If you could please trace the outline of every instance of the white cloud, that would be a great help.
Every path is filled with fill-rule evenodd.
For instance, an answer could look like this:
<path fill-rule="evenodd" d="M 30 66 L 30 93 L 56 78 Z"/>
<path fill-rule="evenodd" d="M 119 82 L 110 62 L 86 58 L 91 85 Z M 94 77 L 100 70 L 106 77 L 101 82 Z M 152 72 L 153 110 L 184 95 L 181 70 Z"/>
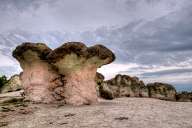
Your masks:
<path fill-rule="evenodd" d="M 155 77 L 151 76 L 147 78 L 142 78 L 142 81 L 143 79 L 146 83 L 157 82 L 163 82 L 167 83 L 180 84 L 191 84 L 192 82 L 192 72 L 188 73 L 179 73 L 172 75 L 174 74 L 169 74 L 161 76 L 157 76 Z"/>
<path fill-rule="evenodd" d="M 113 63 L 105 66 L 103 66 L 97 70 L 98 72 L 102 73 L 105 77 L 105 79 L 109 79 L 113 77 L 117 74 L 124 71 L 128 71 L 132 69 L 133 68 L 139 68 L 139 65 L 135 63 L 122 64 L 118 63 Z M 129 74 L 131 75 L 130 72 Z"/>
<path fill-rule="evenodd" d="M 190 60 L 188 61 L 182 62 L 175 65 L 169 66 L 160 66 L 154 65 L 150 66 L 146 65 L 141 65 L 134 63 L 121 64 L 119 63 L 113 63 L 102 67 L 98 69 L 98 72 L 102 73 L 105 77 L 105 79 L 109 79 L 120 73 L 121 74 L 126 74 L 132 76 L 136 76 L 140 77 L 141 80 L 144 80 L 145 83 L 158 82 L 172 83 L 183 84 L 187 84 L 192 83 L 192 65 L 189 65 Z M 150 74 L 147 76 L 145 76 L 145 74 Z"/>
<path fill-rule="evenodd" d="M 9 57 L 5 55 L 3 55 L 0 51 L 0 67 L 7 66 L 14 66 L 16 64 L 15 61 L 14 61 Z"/>

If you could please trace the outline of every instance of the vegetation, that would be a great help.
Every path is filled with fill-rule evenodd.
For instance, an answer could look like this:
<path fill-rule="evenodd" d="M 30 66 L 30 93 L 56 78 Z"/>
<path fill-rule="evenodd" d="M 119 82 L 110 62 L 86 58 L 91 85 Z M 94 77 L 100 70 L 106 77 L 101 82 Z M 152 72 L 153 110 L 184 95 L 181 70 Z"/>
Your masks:
<path fill-rule="evenodd" d="M 1 87 L 7 83 L 8 81 L 6 76 L 4 75 L 2 76 L 0 76 L 0 90 L 1 88 Z"/>

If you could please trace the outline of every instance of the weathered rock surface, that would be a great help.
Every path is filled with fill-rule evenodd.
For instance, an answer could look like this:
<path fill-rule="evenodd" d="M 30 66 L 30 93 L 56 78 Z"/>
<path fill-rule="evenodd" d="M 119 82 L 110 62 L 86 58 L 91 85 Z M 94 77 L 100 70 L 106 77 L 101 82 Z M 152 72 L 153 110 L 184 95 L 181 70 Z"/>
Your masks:
<path fill-rule="evenodd" d="M 52 50 L 44 44 L 40 43 L 25 43 L 17 47 L 13 52 L 13 56 L 19 61 L 22 68 L 23 72 L 21 76 L 22 84 L 24 88 L 26 96 L 31 101 L 48 103 L 58 101 L 66 102 L 67 104 L 71 104 L 76 105 L 97 103 L 96 83 L 95 80 L 96 74 L 96 70 L 103 65 L 111 63 L 115 58 L 114 54 L 110 50 L 105 47 L 101 45 L 97 45 L 90 47 L 86 47 L 83 43 L 77 42 L 68 42 L 59 47 L 54 50 Z"/>
<path fill-rule="evenodd" d="M 96 88 L 97 96 L 101 96 L 100 95 L 99 89 L 101 85 L 102 87 L 102 83 L 104 82 L 104 77 L 101 73 L 97 72 L 96 73 L 95 80 L 96 84 Z"/>
<path fill-rule="evenodd" d="M 166 101 L 150 98 L 117 98 L 113 100 L 99 100 L 99 104 L 79 107 L 76 107 L 67 105 L 61 106 L 50 104 L 29 104 L 28 107 L 19 107 L 15 108 L 15 111 L 5 112 L 0 113 L 0 119 L 2 123 L 7 124 L 8 125 L 2 128 L 192 128 L 192 103 L 186 102 L 172 102 Z"/>
<path fill-rule="evenodd" d="M 113 78 L 109 80 L 105 81 L 101 81 L 99 85 L 99 96 L 105 99 L 111 99 L 119 97 L 147 97 L 156 98 L 164 100 L 168 100 L 175 101 L 176 99 L 176 92 L 175 88 L 171 85 L 164 83 L 159 83 L 157 82 L 149 84 L 146 87 L 145 84 L 143 82 L 136 77 L 131 77 L 127 75 L 122 75 L 118 74 Z M 182 94 L 184 95 L 178 94 L 177 99 L 181 101 L 183 100 L 190 101 L 190 94 Z"/>
<path fill-rule="evenodd" d="M 9 79 L 8 83 L 5 84 L 1 89 L 1 93 L 5 93 L 9 92 L 16 91 L 23 89 L 22 85 L 21 84 L 20 76 L 18 75 L 14 75 Z"/>
<path fill-rule="evenodd" d="M 147 84 L 147 86 L 149 90 L 149 97 L 156 98 L 164 100 L 171 100 L 175 101 L 176 99 L 176 91 L 174 87 L 172 85 L 164 83 L 154 82 L 156 83 Z"/>
<path fill-rule="evenodd" d="M 109 95 L 114 98 L 115 97 L 148 97 L 148 88 L 144 85 L 143 81 L 141 81 L 136 77 L 131 77 L 127 75 L 121 75 L 119 74 L 115 76 L 116 77 L 109 80 L 108 80 L 103 83 L 104 87 L 101 87 L 100 90 L 100 95 L 105 97 L 102 98 L 106 98 L 106 94 Z"/>
<path fill-rule="evenodd" d="M 108 84 L 105 82 L 103 82 L 99 87 L 99 96 L 105 99 L 109 99 L 110 100 L 115 98 L 114 94 L 111 88 L 109 88 Z"/>
<path fill-rule="evenodd" d="M 192 92 L 180 92 L 182 93 L 177 93 L 176 96 L 176 100 L 180 102 L 192 102 Z"/>
<path fill-rule="evenodd" d="M 5 106 L 13 104 L 16 104 L 20 102 L 24 101 L 23 92 L 23 90 L 18 91 L 5 93 L 0 94 L 0 106 Z M 4 109 L 0 107 L 0 111 Z"/>
<path fill-rule="evenodd" d="M 104 81 L 104 77 L 100 72 L 99 74 L 97 71 L 95 80 L 97 84 L 96 89 L 98 96 L 103 98 L 106 99 L 110 99 L 110 100 L 115 98 L 112 91 L 108 86 L 106 82 Z"/>
<path fill-rule="evenodd" d="M 47 62 L 46 55 L 48 55 L 52 50 L 48 48 L 45 44 L 39 43 L 24 43 L 20 45 L 13 51 L 13 55 L 20 63 L 21 68 L 22 66 L 23 72 L 22 74 L 21 72 L 21 79 L 23 87 L 25 91 L 26 98 L 27 98 L 32 101 L 37 102 L 42 102 L 47 103 L 54 102 L 54 98 L 52 94 L 53 92 L 52 87 L 59 86 L 52 82 L 60 76 L 55 72 L 55 71 L 52 65 L 51 65 Z"/>
<path fill-rule="evenodd" d="M 96 71 L 96 75 L 95 80 L 98 85 L 99 85 L 103 82 L 105 78 L 104 77 L 101 73 L 97 72 Z"/>

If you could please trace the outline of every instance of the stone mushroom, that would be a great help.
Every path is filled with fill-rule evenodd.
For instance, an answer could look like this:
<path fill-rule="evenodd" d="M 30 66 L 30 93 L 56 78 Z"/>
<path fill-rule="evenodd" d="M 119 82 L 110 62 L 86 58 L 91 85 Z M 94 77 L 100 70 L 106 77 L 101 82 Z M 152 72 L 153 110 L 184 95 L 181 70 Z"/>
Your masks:
<path fill-rule="evenodd" d="M 58 73 L 63 75 L 65 80 L 64 90 L 62 95 L 64 95 L 65 101 L 66 103 L 75 105 L 88 104 L 97 103 L 97 101 L 96 84 L 95 79 L 97 68 L 110 63 L 115 60 L 115 55 L 108 49 L 102 45 L 97 45 L 90 47 L 86 47 L 83 43 L 79 42 L 68 42 L 57 48 L 51 52 L 49 54 L 47 57 L 48 61 L 57 68 L 58 72 Z"/>
<path fill-rule="evenodd" d="M 23 72 L 21 76 L 22 85 L 24 89 L 27 100 L 28 99 L 31 101 L 38 102 L 49 103 L 54 101 L 55 99 L 52 94 L 53 93 L 51 89 L 51 88 L 53 85 L 52 81 L 58 77 L 59 77 L 55 71 L 52 69 L 54 69 L 47 61 L 46 57 L 52 50 L 45 45 L 46 44 L 38 43 L 31 43 L 27 42 L 29 43 L 24 43 L 16 47 L 16 48 L 13 52 L 13 57 L 15 57 L 20 63 L 21 68 L 22 66 Z"/>

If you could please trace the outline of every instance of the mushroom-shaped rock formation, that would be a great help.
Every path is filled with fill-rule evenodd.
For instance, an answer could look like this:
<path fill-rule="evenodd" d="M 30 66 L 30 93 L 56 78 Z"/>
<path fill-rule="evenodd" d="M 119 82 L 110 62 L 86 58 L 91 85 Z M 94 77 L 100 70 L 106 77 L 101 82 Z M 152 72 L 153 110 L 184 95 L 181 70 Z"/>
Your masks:
<path fill-rule="evenodd" d="M 55 100 L 55 99 L 52 94 L 52 89 L 54 80 L 58 77 L 57 73 L 53 70 L 54 68 L 47 62 L 46 57 L 52 50 L 45 45 L 46 44 L 38 43 L 24 43 L 20 45 L 16 47 L 16 48 L 13 52 L 13 57 L 15 57 L 20 63 L 21 68 L 22 66 L 23 72 L 21 75 L 22 86 L 23 86 L 25 92 L 26 98 L 32 101 L 39 102 L 49 103 Z"/>
<path fill-rule="evenodd" d="M 115 55 L 108 49 L 102 45 L 97 45 L 90 47 L 86 47 L 83 43 L 79 42 L 69 42 L 64 44 L 60 47 L 52 51 L 47 57 L 47 58 L 51 64 L 55 66 L 58 70 L 59 74 L 61 74 L 64 76 L 65 80 L 64 90 L 62 95 L 65 97 L 65 101 L 66 103 L 75 105 L 88 104 L 97 103 L 96 83 L 95 80 L 97 68 L 101 67 L 103 65 L 111 63 L 115 59 Z"/>

